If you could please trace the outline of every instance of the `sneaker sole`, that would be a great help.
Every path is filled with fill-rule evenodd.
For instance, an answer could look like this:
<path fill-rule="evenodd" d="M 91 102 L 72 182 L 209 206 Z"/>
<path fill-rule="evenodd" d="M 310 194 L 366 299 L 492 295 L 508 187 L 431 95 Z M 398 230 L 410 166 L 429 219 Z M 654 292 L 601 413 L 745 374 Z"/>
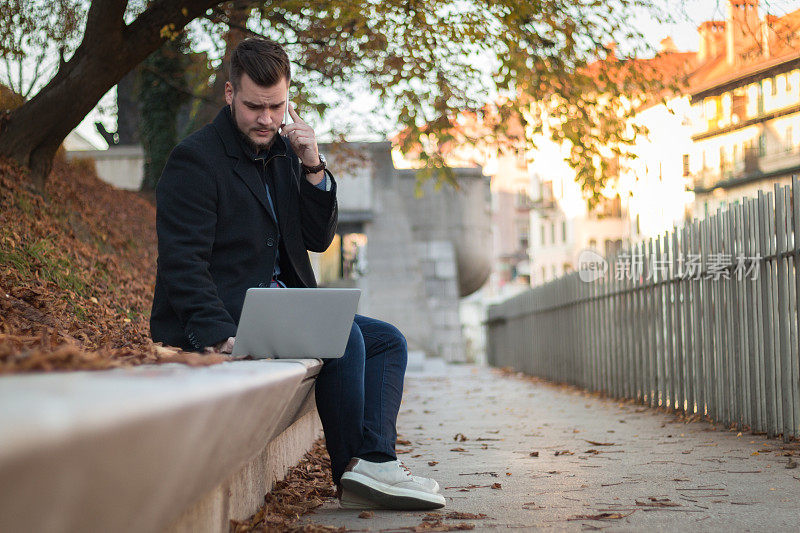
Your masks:
<path fill-rule="evenodd" d="M 369 477 L 353 472 L 346 472 L 341 479 L 341 483 L 344 488 L 384 509 L 407 510 L 425 510 L 438 509 L 445 506 L 445 498 L 439 494 L 429 493 L 396 487 L 379 482 Z"/>
<path fill-rule="evenodd" d="M 339 502 L 339 509 L 362 510 L 376 510 L 382 508 L 369 500 L 367 500 L 349 492 L 342 496 Z"/>

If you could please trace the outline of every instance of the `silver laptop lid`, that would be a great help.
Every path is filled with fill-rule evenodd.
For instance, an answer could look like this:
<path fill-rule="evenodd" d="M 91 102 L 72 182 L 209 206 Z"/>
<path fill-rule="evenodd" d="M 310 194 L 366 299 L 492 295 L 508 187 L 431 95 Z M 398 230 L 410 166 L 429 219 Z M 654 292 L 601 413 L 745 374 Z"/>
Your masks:
<path fill-rule="evenodd" d="M 360 289 L 322 289 L 250 288 L 246 294 L 232 355 L 259 358 L 337 358 L 343 356 L 360 296 Z"/>

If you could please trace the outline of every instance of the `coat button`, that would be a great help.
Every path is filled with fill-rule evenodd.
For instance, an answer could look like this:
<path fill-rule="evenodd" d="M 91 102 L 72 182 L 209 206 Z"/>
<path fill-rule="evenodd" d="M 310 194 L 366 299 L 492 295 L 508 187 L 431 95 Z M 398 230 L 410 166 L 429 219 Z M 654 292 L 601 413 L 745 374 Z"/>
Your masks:
<path fill-rule="evenodd" d="M 269 237 L 268 239 L 267 237 L 266 244 L 269 248 L 270 247 L 274 246 L 275 243 L 273 238 L 271 237 Z"/>

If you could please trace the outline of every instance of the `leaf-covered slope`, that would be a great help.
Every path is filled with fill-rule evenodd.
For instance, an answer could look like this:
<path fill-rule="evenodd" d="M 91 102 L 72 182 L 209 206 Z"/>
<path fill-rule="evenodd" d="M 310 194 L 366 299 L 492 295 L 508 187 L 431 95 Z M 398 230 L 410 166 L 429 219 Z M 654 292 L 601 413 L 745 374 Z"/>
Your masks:
<path fill-rule="evenodd" d="M 45 197 L 31 190 L 23 170 L 7 162 L 0 160 L 0 373 L 30 370 L 101 368 L 161 361 L 212 362 L 217 360 L 184 353 L 176 353 L 156 346 L 150 341 L 148 321 L 154 283 L 157 248 L 154 206 L 136 193 L 115 189 L 99 180 L 91 163 L 69 163 L 59 158 L 48 181 Z"/>

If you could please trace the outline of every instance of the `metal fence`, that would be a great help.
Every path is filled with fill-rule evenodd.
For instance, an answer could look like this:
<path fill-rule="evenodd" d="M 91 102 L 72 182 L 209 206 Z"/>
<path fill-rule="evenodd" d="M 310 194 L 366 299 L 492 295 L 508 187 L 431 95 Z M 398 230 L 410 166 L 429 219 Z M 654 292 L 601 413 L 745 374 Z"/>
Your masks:
<path fill-rule="evenodd" d="M 800 367 L 798 359 L 800 280 L 800 202 L 791 201 L 800 194 L 800 184 L 795 176 L 791 186 L 775 186 L 774 192 L 763 193 L 700 221 L 695 221 L 626 251 L 609 261 L 597 280 L 587 281 L 594 271 L 584 268 L 488 308 L 488 360 L 494 366 L 509 366 L 529 374 L 659 406 L 707 415 L 722 423 L 774 435 L 797 436 L 800 425 Z"/>

